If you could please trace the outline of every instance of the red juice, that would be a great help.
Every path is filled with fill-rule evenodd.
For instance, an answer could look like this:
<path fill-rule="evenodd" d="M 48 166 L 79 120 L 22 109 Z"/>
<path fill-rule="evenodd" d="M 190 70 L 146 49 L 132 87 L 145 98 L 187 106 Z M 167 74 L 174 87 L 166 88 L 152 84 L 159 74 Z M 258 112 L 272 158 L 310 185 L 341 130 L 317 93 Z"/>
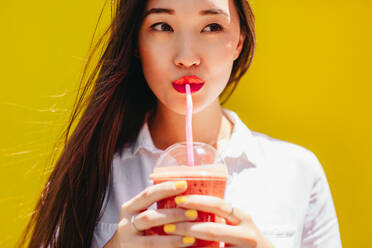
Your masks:
<path fill-rule="evenodd" d="M 185 180 L 187 183 L 187 190 L 179 195 L 186 195 L 195 194 L 216 196 L 223 199 L 226 185 L 227 173 L 225 165 L 213 164 L 215 165 L 187 166 L 177 166 L 156 168 L 151 176 L 155 184 L 161 183 L 167 181 L 174 181 Z M 223 223 L 223 218 L 211 213 L 200 211 L 198 211 L 198 216 L 195 220 L 191 220 L 188 222 L 212 222 Z M 177 206 L 174 200 L 175 196 L 160 200 L 157 204 L 157 209 L 168 208 L 176 208 Z M 195 243 L 191 247 L 219 247 L 219 242 L 196 239 Z M 155 234 L 160 235 L 168 235 L 163 230 L 163 226 L 157 226 L 145 231 L 146 236 Z"/>

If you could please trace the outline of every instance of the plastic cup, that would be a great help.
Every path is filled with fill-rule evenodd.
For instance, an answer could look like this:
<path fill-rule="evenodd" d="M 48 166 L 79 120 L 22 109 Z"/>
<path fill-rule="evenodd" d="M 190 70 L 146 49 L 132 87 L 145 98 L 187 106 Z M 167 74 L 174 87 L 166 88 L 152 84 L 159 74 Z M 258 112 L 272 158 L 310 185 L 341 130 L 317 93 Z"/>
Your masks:
<path fill-rule="evenodd" d="M 164 151 L 158 160 L 150 177 L 155 185 L 167 181 L 174 181 L 185 180 L 187 183 L 187 189 L 182 195 L 198 194 L 203 195 L 210 195 L 223 199 L 225 191 L 226 183 L 228 174 L 226 165 L 214 147 L 204 143 L 198 142 L 193 142 L 194 162 L 194 166 L 188 166 L 186 146 L 186 142 L 174 144 Z M 223 218 L 207 212 L 198 211 L 198 217 L 194 220 L 190 220 L 190 222 L 212 222 L 223 223 Z M 176 208 L 177 206 L 174 200 L 175 196 L 160 200 L 157 204 L 157 209 L 168 208 Z M 211 241 L 196 239 L 194 245 L 189 247 L 220 247 L 220 242 Z M 163 230 L 163 226 L 158 226 L 145 231 L 145 235 L 167 235 Z"/>

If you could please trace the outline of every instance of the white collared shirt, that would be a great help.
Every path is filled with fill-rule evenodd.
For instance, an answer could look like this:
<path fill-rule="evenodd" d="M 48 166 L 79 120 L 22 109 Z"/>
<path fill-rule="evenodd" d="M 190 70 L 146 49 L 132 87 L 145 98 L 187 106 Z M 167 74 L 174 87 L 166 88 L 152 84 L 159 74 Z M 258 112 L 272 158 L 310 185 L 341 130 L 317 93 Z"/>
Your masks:
<path fill-rule="evenodd" d="M 342 248 L 337 217 L 330 189 L 323 169 L 314 153 L 298 145 L 272 138 L 266 135 L 249 130 L 246 126 L 233 111 L 223 109 L 224 113 L 234 124 L 233 132 L 229 140 L 223 140 L 218 143 L 219 151 L 229 168 L 229 176 L 225 193 L 225 200 L 250 215 L 258 228 L 277 248 Z M 152 184 L 149 178 L 154 166 L 162 151 L 154 146 L 146 120 L 135 143 L 130 147 L 123 150 L 121 154 L 115 154 L 113 161 L 113 178 L 111 193 L 104 203 L 103 214 L 95 229 L 91 248 L 103 247 L 112 237 L 116 229 L 119 218 L 121 205 L 139 193 Z M 149 208 L 156 208 L 154 204 Z"/>

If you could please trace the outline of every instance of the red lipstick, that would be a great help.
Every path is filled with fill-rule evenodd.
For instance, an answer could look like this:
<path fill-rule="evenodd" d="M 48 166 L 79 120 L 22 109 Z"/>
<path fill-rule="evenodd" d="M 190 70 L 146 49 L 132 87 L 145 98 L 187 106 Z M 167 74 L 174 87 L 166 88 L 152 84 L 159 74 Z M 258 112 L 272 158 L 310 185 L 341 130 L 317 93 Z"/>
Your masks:
<path fill-rule="evenodd" d="M 172 81 L 172 86 L 173 86 L 175 90 L 181 93 L 186 93 L 186 89 L 185 85 L 188 84 L 190 85 L 191 93 L 193 93 L 199 91 L 203 86 L 205 82 L 195 75 L 190 75 L 192 76 L 184 76 L 173 82 Z"/>

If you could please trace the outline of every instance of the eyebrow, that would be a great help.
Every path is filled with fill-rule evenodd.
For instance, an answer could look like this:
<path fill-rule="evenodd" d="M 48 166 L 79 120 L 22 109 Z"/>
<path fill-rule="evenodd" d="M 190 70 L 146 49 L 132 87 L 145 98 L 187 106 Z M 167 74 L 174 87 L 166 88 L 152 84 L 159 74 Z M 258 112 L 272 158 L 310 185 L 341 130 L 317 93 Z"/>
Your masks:
<path fill-rule="evenodd" d="M 171 15 L 174 15 L 175 11 L 176 10 L 171 9 L 161 8 L 153 8 L 147 11 L 146 10 L 144 17 L 145 17 L 151 14 L 158 14 L 163 13 Z M 220 9 L 210 9 L 206 10 L 203 10 L 198 13 L 203 16 L 208 15 L 216 15 L 221 14 L 226 16 L 229 17 L 229 16 L 224 10 Z"/>

